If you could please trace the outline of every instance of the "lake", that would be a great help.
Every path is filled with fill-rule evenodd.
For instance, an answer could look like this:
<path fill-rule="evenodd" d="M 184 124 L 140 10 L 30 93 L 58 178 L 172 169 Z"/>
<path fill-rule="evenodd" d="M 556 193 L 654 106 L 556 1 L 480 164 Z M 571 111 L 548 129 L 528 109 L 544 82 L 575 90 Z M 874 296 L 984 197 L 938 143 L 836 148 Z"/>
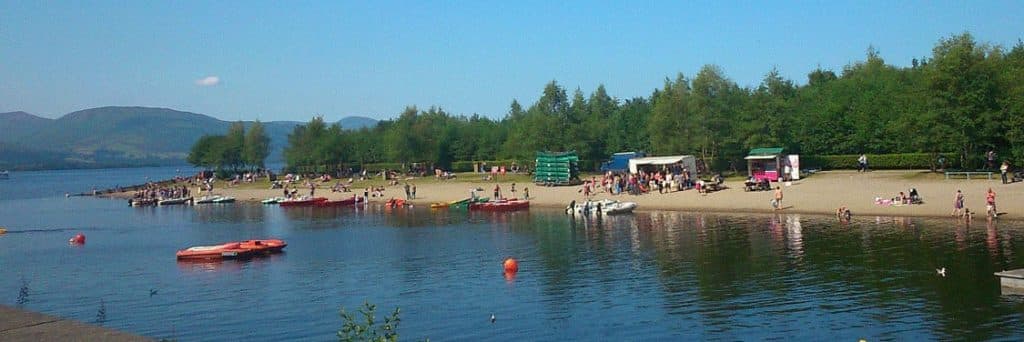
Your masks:
<path fill-rule="evenodd" d="M 241 204 L 131 208 L 123 200 L 63 196 L 106 186 L 133 184 L 186 172 L 185 168 L 19 172 L 0 182 L 0 225 L 10 230 L 0 238 L 0 303 L 150 336 L 180 340 L 333 340 L 342 325 L 339 308 L 355 311 L 365 300 L 378 305 L 378 320 L 398 306 L 401 310 L 401 340 L 725 340 L 872 340 L 1024 339 L 1024 297 L 1002 293 L 993 271 L 1024 267 L 1024 224 L 1014 221 L 961 223 L 952 220 L 888 217 L 857 217 L 845 225 L 828 216 L 772 214 L 719 214 L 688 212 L 645 212 L 601 219 L 574 219 L 556 210 L 538 209 L 515 213 L 436 212 L 425 208 L 386 210 L 377 206 L 313 209 Z M 177 263 L 173 253 L 183 247 L 259 237 L 279 237 L 290 243 L 283 254 L 249 260 L 208 263 Z M 503 276 L 501 262 L 510 255 L 518 259 L 520 271 L 513 277 Z M 85 246 L 68 246 L 67 239 L 80 232 L 88 236 Z M 946 267 L 947 277 L 937 275 L 935 269 Z"/>

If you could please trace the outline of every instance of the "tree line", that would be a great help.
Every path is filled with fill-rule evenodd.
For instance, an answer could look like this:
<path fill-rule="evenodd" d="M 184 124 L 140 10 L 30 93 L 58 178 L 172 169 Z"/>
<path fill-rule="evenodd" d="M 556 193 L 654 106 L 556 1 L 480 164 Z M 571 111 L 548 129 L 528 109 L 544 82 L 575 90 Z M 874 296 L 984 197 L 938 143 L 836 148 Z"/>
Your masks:
<path fill-rule="evenodd" d="M 588 95 L 578 88 L 570 93 L 554 80 L 545 85 L 539 100 L 525 108 L 515 99 L 503 119 L 493 119 L 477 115 L 454 115 L 439 108 L 407 107 L 396 119 L 381 121 L 376 127 L 351 130 L 325 123 L 319 116 L 290 133 L 284 155 L 288 166 L 341 165 L 355 166 L 383 162 L 407 163 L 424 162 L 448 168 L 455 161 L 509 159 L 532 160 L 536 151 L 578 151 L 582 160 L 599 161 L 618 151 L 646 151 L 654 155 L 693 154 L 723 168 L 731 163 L 740 164 L 751 147 L 784 147 L 788 152 L 809 155 L 916 153 L 953 153 L 966 168 L 980 165 L 983 152 L 994 148 L 1002 158 L 1024 161 L 1024 42 L 1009 48 L 977 42 L 968 32 L 939 40 L 929 56 L 913 59 L 909 68 L 887 64 L 877 50 L 869 47 L 864 60 L 851 63 L 838 72 L 819 68 L 809 73 L 803 86 L 782 77 L 777 69 L 770 70 L 757 87 L 740 87 L 715 65 L 705 65 L 692 78 L 678 73 L 646 97 L 621 99 L 610 96 L 603 84 Z"/>
<path fill-rule="evenodd" d="M 269 144 L 270 140 L 265 131 L 262 123 L 256 121 L 247 130 L 243 122 L 235 122 L 230 125 L 225 135 L 205 135 L 199 138 L 193 145 L 187 158 L 187 162 L 198 167 L 209 169 L 227 171 L 252 170 L 265 168 L 264 162 L 269 153 Z"/>

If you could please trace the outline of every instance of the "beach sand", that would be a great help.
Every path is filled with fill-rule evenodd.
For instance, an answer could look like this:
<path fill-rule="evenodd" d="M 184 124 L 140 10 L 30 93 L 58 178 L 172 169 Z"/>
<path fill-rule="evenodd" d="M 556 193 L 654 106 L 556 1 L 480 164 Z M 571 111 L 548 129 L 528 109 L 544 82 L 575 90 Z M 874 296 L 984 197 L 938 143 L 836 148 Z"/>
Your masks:
<path fill-rule="evenodd" d="M 990 186 L 997 194 L 997 206 L 1001 219 L 1021 219 L 1024 211 L 1024 183 L 1001 184 L 997 172 L 993 174 L 993 179 L 946 179 L 940 174 L 917 171 L 874 171 L 863 173 L 852 171 L 820 172 L 789 184 L 780 183 L 784 194 L 782 213 L 809 213 L 833 215 L 838 207 L 845 206 L 855 215 L 890 216 L 950 216 L 955 191 L 959 189 L 966 195 L 965 207 L 976 213 L 975 219 L 983 219 L 985 212 L 985 193 Z M 744 192 L 742 180 L 726 181 L 727 189 L 707 194 L 701 194 L 694 190 L 690 190 L 661 194 L 655 192 L 642 195 L 611 195 L 601 192 L 591 198 L 598 199 L 607 198 L 638 203 L 638 211 L 655 210 L 671 210 L 729 212 L 774 212 L 769 204 L 773 191 Z M 468 198 L 471 189 L 479 187 L 478 196 L 493 197 L 494 182 L 441 181 L 421 179 L 410 179 L 417 187 L 417 198 L 409 202 L 420 205 Z M 581 186 L 545 187 L 532 184 L 517 183 L 517 194 L 510 193 L 511 181 L 499 181 L 503 197 L 522 197 L 523 186 L 529 187 L 531 206 L 564 208 L 571 200 L 582 201 Z M 280 189 L 256 189 L 249 187 L 225 188 L 221 185 L 214 193 L 235 197 L 240 201 L 256 201 L 283 195 Z M 907 192 L 912 187 L 917 189 L 925 203 L 918 205 L 891 206 L 875 204 L 875 197 L 888 198 L 896 197 L 900 191 Z M 359 190 L 352 192 L 331 192 L 326 184 L 315 191 L 317 196 L 339 199 L 362 193 L 363 186 L 356 185 Z M 370 198 L 371 202 L 382 202 L 391 197 L 405 198 L 404 189 L 400 186 L 388 186 L 384 197 Z M 309 192 L 300 188 L 299 194 L 305 195 Z M 114 196 L 121 197 L 131 194 L 121 193 Z"/>

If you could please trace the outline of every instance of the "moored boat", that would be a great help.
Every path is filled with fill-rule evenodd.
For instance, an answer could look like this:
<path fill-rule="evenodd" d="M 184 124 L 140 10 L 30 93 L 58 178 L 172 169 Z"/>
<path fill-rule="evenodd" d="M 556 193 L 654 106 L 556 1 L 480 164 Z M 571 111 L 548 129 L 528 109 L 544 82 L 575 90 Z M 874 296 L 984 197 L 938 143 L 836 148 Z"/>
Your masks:
<path fill-rule="evenodd" d="M 141 199 L 133 198 L 134 199 L 129 199 L 129 205 L 134 207 L 135 206 L 146 206 L 157 205 L 157 201 L 156 199 L 146 198 Z"/>
<path fill-rule="evenodd" d="M 214 199 L 213 198 L 213 203 L 232 203 L 236 201 L 237 200 L 233 197 L 229 196 L 218 196 L 218 198 Z"/>
<path fill-rule="evenodd" d="M 288 199 L 278 202 L 279 205 L 283 207 L 302 206 L 312 206 L 317 204 L 318 202 L 327 201 L 327 198 L 321 197 L 317 197 L 313 198 L 309 197 L 303 197 L 296 199 Z"/>
<path fill-rule="evenodd" d="M 277 239 L 258 239 L 254 240 L 247 240 L 239 242 L 239 248 L 246 249 L 253 251 L 255 253 L 262 253 L 266 254 L 271 253 L 277 253 L 281 252 L 283 248 L 288 245 L 285 241 Z"/>
<path fill-rule="evenodd" d="M 277 204 L 287 199 L 283 197 L 271 197 L 273 198 L 268 198 L 260 202 L 263 204 Z"/>
<path fill-rule="evenodd" d="M 214 259 L 237 258 L 242 258 L 250 256 L 254 253 L 253 249 L 248 249 L 242 248 L 240 242 L 232 242 L 218 245 L 206 246 L 196 246 L 181 250 L 176 253 L 176 257 L 180 260 L 187 259 Z"/>
<path fill-rule="evenodd" d="M 344 206 L 353 205 L 358 203 L 358 198 L 354 196 L 346 199 L 338 200 L 326 200 L 318 202 L 314 205 L 323 207 L 330 206 Z"/>
<path fill-rule="evenodd" d="M 265 254 L 278 253 L 288 245 L 285 241 L 277 239 L 254 239 L 235 242 L 230 242 L 218 245 L 202 246 L 195 246 L 180 250 L 176 254 L 177 259 L 182 260 L 200 260 L 219 259 L 242 258 Z"/>
<path fill-rule="evenodd" d="M 595 201 L 590 200 L 579 203 L 574 202 L 569 205 L 566 210 L 568 214 L 587 215 L 593 215 L 600 214 L 611 215 L 631 213 L 638 205 L 634 202 L 622 202 L 614 200 L 607 199 Z"/>
<path fill-rule="evenodd" d="M 402 207 L 406 205 L 406 201 L 405 199 L 397 198 L 391 198 L 385 202 L 385 206 L 388 207 L 394 208 L 395 207 Z"/>
<path fill-rule="evenodd" d="M 184 197 L 180 198 L 175 198 L 163 199 L 158 201 L 157 204 L 162 206 L 165 205 L 179 205 L 184 204 L 188 202 L 193 199 L 190 197 Z"/>
<path fill-rule="evenodd" d="M 507 200 L 502 200 L 479 203 L 473 203 L 469 205 L 469 210 L 486 211 L 512 211 L 525 210 L 529 209 L 529 200 L 524 200 L 509 199 Z"/>
<path fill-rule="evenodd" d="M 211 196 L 203 196 L 194 200 L 194 204 L 206 204 L 215 203 L 215 199 L 216 200 L 222 197 L 220 196 L 215 195 Z"/>
<path fill-rule="evenodd" d="M 9 179 L 9 173 L 7 170 L 4 170 L 0 171 L 0 179 Z"/>

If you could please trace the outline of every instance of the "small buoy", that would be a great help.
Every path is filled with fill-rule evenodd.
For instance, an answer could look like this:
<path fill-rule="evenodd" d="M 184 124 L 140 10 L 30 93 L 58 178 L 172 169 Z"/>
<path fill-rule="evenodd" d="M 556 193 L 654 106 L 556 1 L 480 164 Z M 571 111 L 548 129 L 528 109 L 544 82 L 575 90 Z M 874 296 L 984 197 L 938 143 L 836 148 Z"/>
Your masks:
<path fill-rule="evenodd" d="M 69 240 L 69 243 L 74 244 L 84 244 L 86 240 L 84 234 L 79 233 Z"/>
<path fill-rule="evenodd" d="M 516 273 L 518 270 L 518 263 L 516 259 L 512 258 L 508 258 L 503 262 L 504 270 L 507 273 Z"/>

